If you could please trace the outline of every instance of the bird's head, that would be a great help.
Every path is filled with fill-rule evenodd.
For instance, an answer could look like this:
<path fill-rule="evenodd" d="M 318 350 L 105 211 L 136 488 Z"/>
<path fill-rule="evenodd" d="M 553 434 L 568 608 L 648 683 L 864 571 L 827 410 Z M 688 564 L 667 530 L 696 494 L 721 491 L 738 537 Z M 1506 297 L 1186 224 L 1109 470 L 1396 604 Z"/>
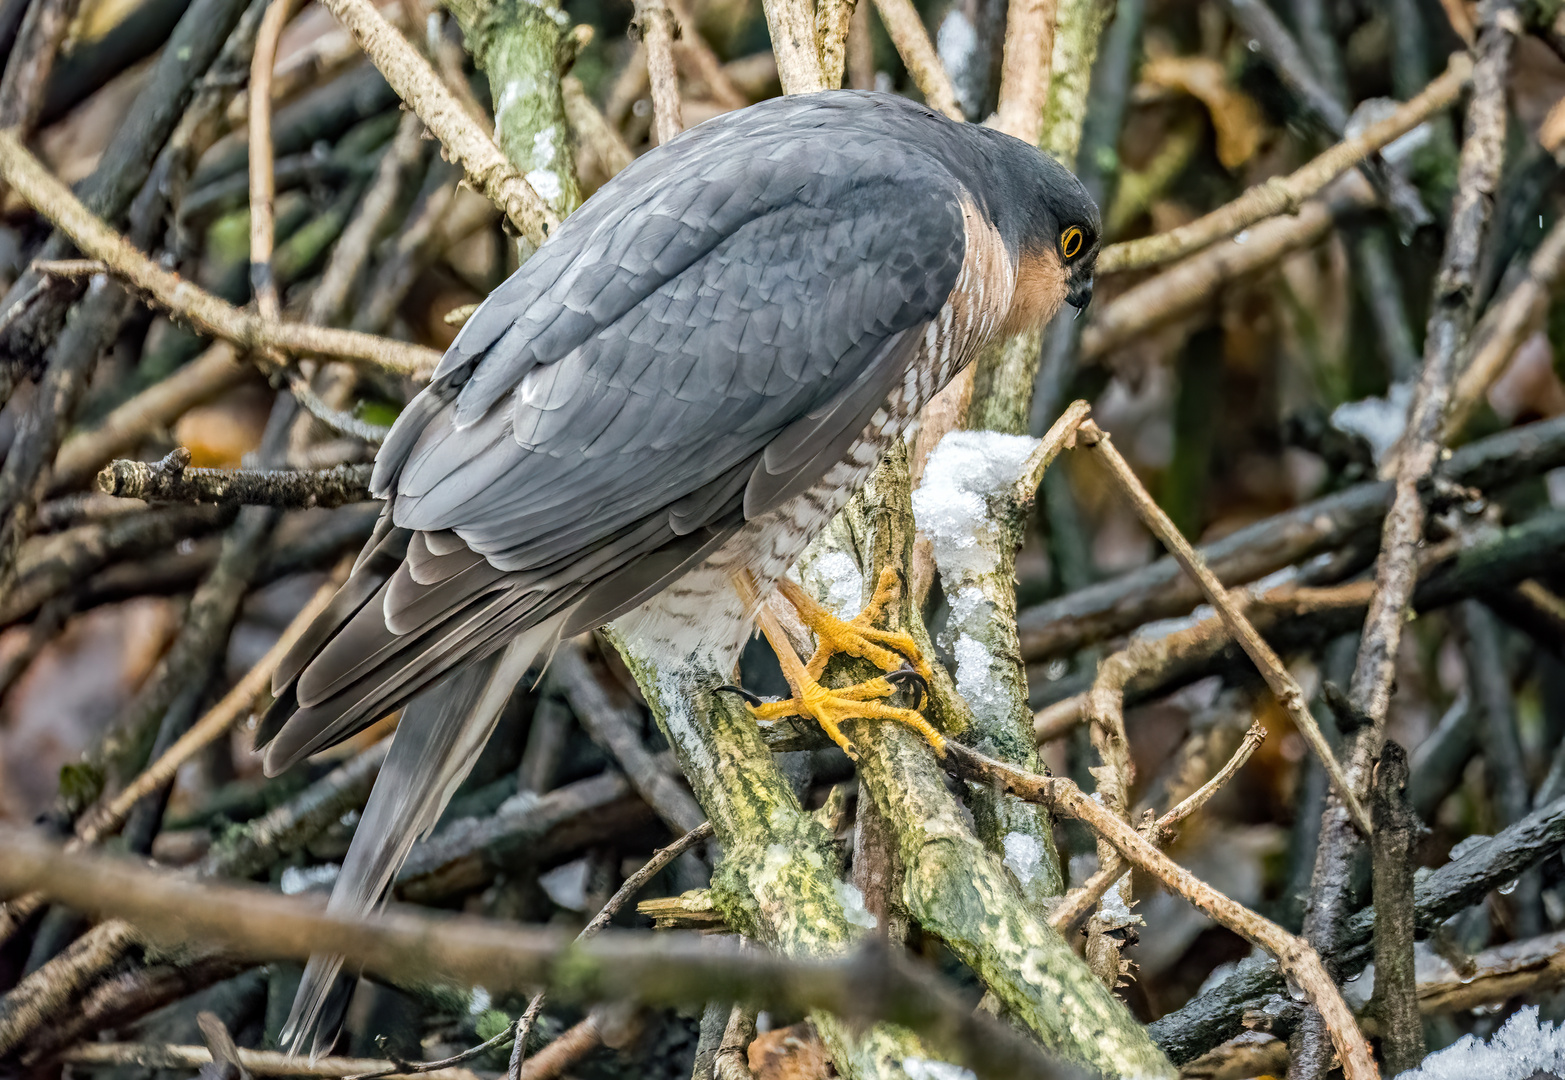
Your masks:
<path fill-rule="evenodd" d="M 1049 261 L 1057 260 L 1063 276 L 1064 300 L 1080 314 L 1092 300 L 1095 268 L 1100 246 L 1101 224 L 1098 208 L 1078 179 L 1046 154 L 1039 154 L 1041 166 L 1034 188 L 1034 205 L 1023 236 L 1023 250 L 1029 255 Z"/>
<path fill-rule="evenodd" d="M 1064 303 L 1073 306 L 1078 314 L 1090 304 L 1101 235 L 1099 209 L 1078 179 L 1050 156 L 1025 143 L 974 125 L 967 125 L 994 150 L 985 171 L 974 170 L 974 187 L 981 191 L 990 220 L 1005 243 L 1015 271 L 1015 286 L 1011 307 L 1001 329 L 1007 335 L 1035 328 L 1052 317 Z"/>

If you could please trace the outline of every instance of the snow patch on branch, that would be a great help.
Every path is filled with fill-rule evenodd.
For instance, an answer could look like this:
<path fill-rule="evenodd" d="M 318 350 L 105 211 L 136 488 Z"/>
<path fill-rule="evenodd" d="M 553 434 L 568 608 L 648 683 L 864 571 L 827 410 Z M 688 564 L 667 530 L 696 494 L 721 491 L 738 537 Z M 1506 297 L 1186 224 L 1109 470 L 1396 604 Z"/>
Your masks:
<path fill-rule="evenodd" d="M 1037 838 L 1026 833 L 1011 831 L 1002 838 L 1005 854 L 1002 863 L 1016 878 L 1024 888 L 1032 883 L 1043 863 L 1043 852 L 1041 843 Z"/>
<path fill-rule="evenodd" d="M 996 565 L 999 528 L 989 514 L 991 500 L 1004 497 L 1014 485 L 1026 460 L 1038 446 L 1038 440 L 987 431 L 952 431 L 941 440 L 928 461 L 921 486 L 912 496 L 916 522 L 933 543 L 936 562 L 948 590 L 952 579 L 989 572 Z"/>
<path fill-rule="evenodd" d="M 976 1080 L 975 1074 L 968 1069 L 946 1062 L 909 1056 L 904 1058 L 902 1062 L 903 1070 L 911 1080 Z"/>
<path fill-rule="evenodd" d="M 1559 1026 L 1539 1022 L 1539 1007 L 1533 1005 L 1522 1008 L 1486 1041 L 1468 1034 L 1450 1046 L 1427 1057 L 1419 1068 L 1400 1074 L 1400 1080 L 1527 1080 L 1539 1073 L 1565 1074 L 1565 1031 Z"/>
<path fill-rule="evenodd" d="M 992 637 L 996 590 L 1012 588 L 1011 582 L 991 580 L 1001 567 L 1004 531 L 996 516 L 997 504 L 1009 497 L 1025 464 L 1038 445 L 1038 440 L 988 431 L 953 431 L 943 438 L 930 457 L 921 486 L 912 496 L 915 520 L 921 532 L 929 538 L 951 614 L 940 641 L 956 657 L 955 679 L 958 691 L 978 715 L 996 716 L 1009 708 L 1008 666 L 995 655 Z"/>

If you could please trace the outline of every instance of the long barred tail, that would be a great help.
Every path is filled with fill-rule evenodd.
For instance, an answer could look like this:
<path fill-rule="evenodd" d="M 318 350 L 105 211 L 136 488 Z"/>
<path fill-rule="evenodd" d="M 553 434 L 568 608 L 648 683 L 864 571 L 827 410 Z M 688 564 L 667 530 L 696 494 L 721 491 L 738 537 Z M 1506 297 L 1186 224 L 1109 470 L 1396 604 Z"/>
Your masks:
<path fill-rule="evenodd" d="M 539 652 L 550 645 L 559 629 L 559 617 L 527 630 L 503 650 L 462 666 L 414 698 L 404 709 L 390 749 L 360 821 L 327 906 L 327 913 L 346 918 L 362 917 L 377 906 L 418 838 L 429 833 L 484 746 L 508 697 Z M 341 956 L 317 955 L 310 958 L 281 1037 L 292 1053 L 300 1053 L 308 1043 L 312 1058 L 329 1050 L 340 1026 L 346 998 L 334 999 L 331 990 L 344 961 Z"/>

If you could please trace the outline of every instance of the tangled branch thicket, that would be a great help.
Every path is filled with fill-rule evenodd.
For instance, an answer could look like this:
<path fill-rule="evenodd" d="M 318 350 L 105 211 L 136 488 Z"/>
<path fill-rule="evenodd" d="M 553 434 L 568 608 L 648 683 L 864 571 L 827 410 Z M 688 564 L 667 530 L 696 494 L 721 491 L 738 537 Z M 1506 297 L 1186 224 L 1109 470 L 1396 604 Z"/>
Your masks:
<path fill-rule="evenodd" d="M 0 1075 L 144 1075 L 715 1078 L 1186 1077 L 1460 1075 L 1485 1053 L 1520 1079 L 1565 1060 L 1565 862 L 1565 310 L 1555 299 L 1565 255 L 1565 10 L 1557 1 L 1037 0 L 391 0 L 0 0 L 0 824 Z M 664 670 L 609 633 L 569 641 L 517 691 L 476 769 L 396 880 L 392 908 L 360 923 L 323 915 L 312 894 L 330 883 L 385 756 L 390 720 L 274 780 L 263 780 L 250 742 L 275 667 L 339 583 L 376 522 L 367 482 L 375 447 L 476 304 L 633 157 L 714 115 L 778 94 L 841 88 L 889 90 L 1037 144 L 1074 169 L 1104 212 L 1096 303 L 1086 316 L 996 345 L 944 392 L 792 572 L 803 589 L 846 617 L 875 594 L 934 665 L 924 712 L 948 741 L 940 756 L 903 725 L 849 722 L 855 763 L 806 720 L 757 720 L 721 684 L 781 690 L 769 653 L 752 648 L 738 671 Z M 276 1043 L 305 956 L 326 949 L 359 965 L 346 1029 L 330 1057 L 288 1059 Z M 867 675 L 839 659 L 827 682 Z"/>

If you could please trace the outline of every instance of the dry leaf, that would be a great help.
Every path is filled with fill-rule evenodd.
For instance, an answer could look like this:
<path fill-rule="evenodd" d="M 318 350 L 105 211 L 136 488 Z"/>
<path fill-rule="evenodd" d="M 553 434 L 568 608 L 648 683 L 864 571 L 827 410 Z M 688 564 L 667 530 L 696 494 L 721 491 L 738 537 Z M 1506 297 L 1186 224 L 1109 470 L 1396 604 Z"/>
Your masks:
<path fill-rule="evenodd" d="M 1164 56 L 1147 59 L 1142 71 L 1142 80 L 1153 87 L 1186 93 L 1202 102 L 1210 114 L 1217 138 L 1217 154 L 1224 167 L 1233 170 L 1253 156 L 1259 147 L 1262 131 L 1262 119 L 1259 109 L 1250 98 L 1230 85 L 1224 67 L 1217 61 L 1203 57 Z"/>
<path fill-rule="evenodd" d="M 758 1035 L 748 1047 L 748 1065 L 757 1080 L 823 1080 L 837 1075 L 827 1051 L 812 1024 L 804 1022 Z"/>

